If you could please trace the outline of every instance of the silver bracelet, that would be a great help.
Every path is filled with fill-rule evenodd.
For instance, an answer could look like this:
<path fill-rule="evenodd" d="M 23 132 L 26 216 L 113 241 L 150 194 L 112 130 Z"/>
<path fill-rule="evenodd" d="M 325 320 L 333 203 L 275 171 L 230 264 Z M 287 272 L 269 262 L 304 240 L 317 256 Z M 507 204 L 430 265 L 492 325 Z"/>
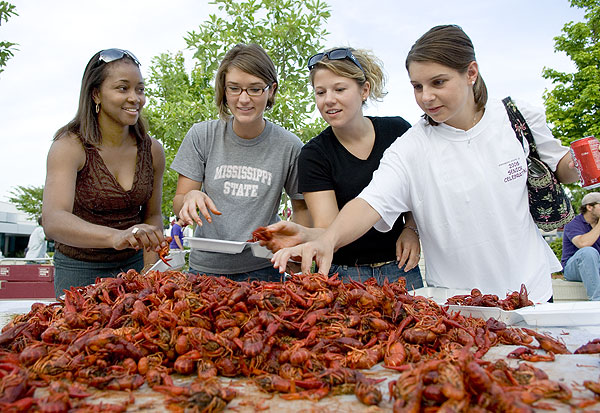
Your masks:
<path fill-rule="evenodd" d="M 409 229 L 415 232 L 416 235 L 419 236 L 419 234 L 418 230 L 416 226 L 415 227 L 408 225 L 405 224 L 404 227 L 404 229 Z"/>

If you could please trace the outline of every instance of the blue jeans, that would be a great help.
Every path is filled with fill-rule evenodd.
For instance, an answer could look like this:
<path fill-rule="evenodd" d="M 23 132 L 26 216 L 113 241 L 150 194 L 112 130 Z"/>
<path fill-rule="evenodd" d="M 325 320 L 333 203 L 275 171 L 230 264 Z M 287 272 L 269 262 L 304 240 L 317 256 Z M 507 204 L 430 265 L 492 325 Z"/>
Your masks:
<path fill-rule="evenodd" d="M 407 291 L 423 287 L 423 283 L 419 267 L 418 266 L 407 272 L 404 272 L 404 266 L 400 269 L 397 261 L 393 261 L 379 266 L 371 265 L 360 265 L 356 266 L 338 265 L 332 264 L 329 273 L 330 276 L 338 272 L 338 278 L 344 281 L 351 279 L 356 281 L 363 282 L 369 278 L 374 277 L 379 285 L 382 285 L 386 277 L 390 282 L 394 282 L 401 278 L 405 278 Z"/>
<path fill-rule="evenodd" d="M 208 273 L 199 271 L 192 268 L 189 269 L 189 273 L 219 277 L 224 276 L 229 279 L 236 282 L 245 281 L 258 281 L 277 282 L 284 281 L 284 274 L 280 274 L 277 269 L 271 266 L 268 267 L 243 273 L 229 274 L 224 274 Z"/>
<path fill-rule="evenodd" d="M 578 281 L 583 282 L 590 300 L 596 301 L 600 301 L 600 254 L 594 247 L 583 247 L 576 252 L 567 262 L 564 268 L 563 274 L 568 281 Z"/>
<path fill-rule="evenodd" d="M 139 250 L 132 258 L 123 261 L 105 262 L 90 262 L 77 260 L 66 256 L 58 251 L 56 251 L 53 257 L 55 273 L 54 276 L 54 285 L 55 295 L 57 298 L 63 295 L 63 290 L 81 286 L 85 286 L 94 283 L 97 277 L 105 278 L 116 277 L 119 273 L 134 269 L 139 272 L 143 269 L 144 265 L 143 258 L 143 251 Z"/>

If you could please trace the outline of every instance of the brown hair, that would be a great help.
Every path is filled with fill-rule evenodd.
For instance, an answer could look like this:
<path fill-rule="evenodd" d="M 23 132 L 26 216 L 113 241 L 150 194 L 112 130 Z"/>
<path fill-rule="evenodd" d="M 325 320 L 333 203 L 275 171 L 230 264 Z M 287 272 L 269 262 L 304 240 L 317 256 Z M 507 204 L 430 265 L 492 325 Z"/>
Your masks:
<path fill-rule="evenodd" d="M 225 93 L 225 77 L 230 67 L 234 67 L 244 72 L 259 78 L 272 88 L 273 92 L 267 101 L 266 109 L 270 109 L 275 104 L 275 95 L 277 88 L 277 73 L 274 64 L 263 48 L 257 44 L 238 44 L 227 52 L 220 65 L 217 72 L 215 82 L 215 99 L 219 112 L 219 116 L 223 119 L 227 119 L 230 114 Z"/>
<path fill-rule="evenodd" d="M 598 203 L 587 203 L 589 204 L 581 205 L 580 206 L 579 211 L 582 215 L 586 213 L 587 211 L 587 206 L 595 207 L 594 206 Z"/>
<path fill-rule="evenodd" d="M 462 29 L 462 28 L 456 25 L 440 25 L 432 28 L 417 40 L 410 50 L 406 59 L 406 69 L 408 70 L 410 62 L 434 62 L 451 68 L 465 74 L 471 62 L 476 61 L 474 47 L 470 39 Z M 480 73 L 479 73 L 473 87 L 474 98 L 477 112 L 485 107 L 488 97 L 487 87 Z M 438 124 L 426 114 L 422 116 L 432 125 Z"/>
<path fill-rule="evenodd" d="M 54 136 L 54 140 L 57 140 L 67 133 L 72 133 L 79 137 L 82 142 L 87 145 L 98 146 L 102 141 L 102 137 L 98 121 L 98 116 L 95 110 L 95 104 L 93 99 L 93 95 L 100 87 L 108 75 L 109 68 L 117 62 L 126 61 L 137 66 L 137 64 L 127 53 L 120 59 L 107 63 L 99 60 L 102 51 L 98 51 L 89 61 L 84 71 L 80 92 L 78 109 L 74 119 L 57 131 Z M 135 125 L 130 126 L 130 132 L 133 133 L 138 141 L 146 137 L 147 129 L 145 119 L 140 115 Z"/>
<path fill-rule="evenodd" d="M 387 80 L 383 68 L 383 64 L 371 51 L 359 49 L 348 48 L 362 67 L 363 71 L 349 59 L 329 60 L 326 55 L 319 61 L 314 66 L 310 71 L 310 82 L 314 86 L 314 76 L 317 70 L 323 68 L 330 70 L 337 75 L 355 80 L 361 88 L 368 80 L 370 87 L 369 99 L 379 101 L 388 93 L 383 89 Z M 326 50 L 325 53 L 332 50 L 339 49 L 339 47 Z"/>

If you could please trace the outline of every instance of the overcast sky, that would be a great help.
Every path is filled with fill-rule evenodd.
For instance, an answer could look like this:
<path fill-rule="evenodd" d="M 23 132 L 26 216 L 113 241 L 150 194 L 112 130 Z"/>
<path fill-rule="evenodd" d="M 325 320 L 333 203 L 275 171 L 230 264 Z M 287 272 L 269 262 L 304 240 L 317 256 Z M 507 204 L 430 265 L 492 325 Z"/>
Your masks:
<path fill-rule="evenodd" d="M 204 22 L 209 14 L 218 13 L 217 7 L 204 0 L 114 0 L 92 1 L 70 0 L 10 0 L 19 14 L 0 25 L 0 40 L 18 43 L 18 50 L 0 75 L 0 201 L 6 201 L 10 191 L 18 186 L 44 185 L 46 157 L 54 132 L 72 119 L 76 111 L 81 78 L 87 61 L 99 50 L 114 47 L 130 49 L 142 62 L 142 73 L 146 76 L 153 57 L 165 52 L 176 52 L 185 48 L 184 36 Z M 568 0 L 431 0 L 427 2 L 395 0 L 327 0 L 332 12 L 326 27 L 330 33 L 325 46 L 347 46 L 370 49 L 383 61 L 388 78 L 388 94 L 382 103 L 368 107 L 366 113 L 372 115 L 401 115 L 413 124 L 421 114 L 414 100 L 404 65 L 406 54 L 416 39 L 434 25 L 453 23 L 462 26 L 474 43 L 481 74 L 486 82 L 491 96 L 499 98 L 510 95 L 543 107 L 543 92 L 553 86 L 541 77 L 543 67 L 572 72 L 574 68 L 565 54 L 554 52 L 554 37 L 561 34 L 564 23 L 583 20 L 583 10 L 569 7 Z"/>

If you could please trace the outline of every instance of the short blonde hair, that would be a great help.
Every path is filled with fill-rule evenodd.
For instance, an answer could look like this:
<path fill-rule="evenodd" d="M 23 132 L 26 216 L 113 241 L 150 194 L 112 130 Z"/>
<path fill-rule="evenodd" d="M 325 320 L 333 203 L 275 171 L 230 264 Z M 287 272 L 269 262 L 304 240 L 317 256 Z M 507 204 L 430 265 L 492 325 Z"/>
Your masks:
<path fill-rule="evenodd" d="M 310 72 L 310 82 L 314 87 L 314 76 L 317 70 L 323 68 L 330 70 L 337 75 L 355 80 L 361 88 L 368 80 L 370 87 L 369 99 L 380 102 L 387 93 L 384 89 L 387 78 L 383 70 L 383 64 L 370 50 L 348 48 L 362 67 L 362 71 L 355 63 L 348 59 L 334 60 L 330 60 L 325 56 L 313 66 Z M 339 49 L 339 47 L 326 50 L 325 53 L 331 50 Z"/>

